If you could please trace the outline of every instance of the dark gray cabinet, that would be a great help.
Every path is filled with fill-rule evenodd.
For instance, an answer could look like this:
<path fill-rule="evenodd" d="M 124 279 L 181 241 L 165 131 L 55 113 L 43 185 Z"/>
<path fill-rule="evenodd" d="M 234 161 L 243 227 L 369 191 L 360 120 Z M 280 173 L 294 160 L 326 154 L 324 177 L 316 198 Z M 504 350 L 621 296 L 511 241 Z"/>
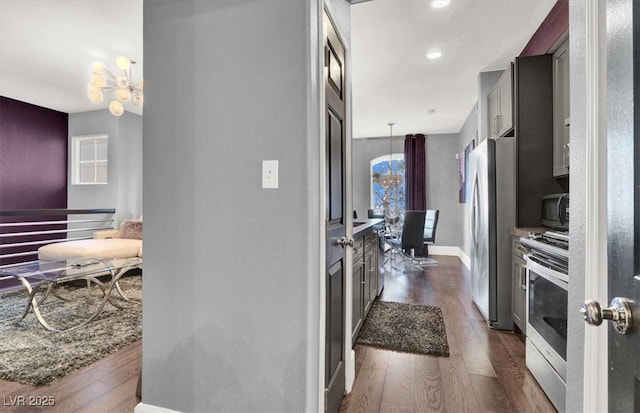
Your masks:
<path fill-rule="evenodd" d="M 378 254 L 377 250 L 378 242 L 378 235 L 376 230 L 365 237 L 365 248 L 364 257 L 366 275 L 365 273 L 365 284 L 363 285 L 364 293 L 364 298 L 363 302 L 364 314 L 368 313 L 371 306 L 377 295 L 378 285 Z"/>
<path fill-rule="evenodd" d="M 367 314 L 378 293 L 378 234 L 376 230 L 372 229 L 363 233 L 354 235 L 353 260 L 352 297 L 353 308 L 352 309 L 352 343 L 354 343 L 358 333 Z"/>
<path fill-rule="evenodd" d="M 526 337 L 526 303 L 527 297 L 526 290 L 527 286 L 526 281 L 526 262 L 523 257 L 524 249 L 518 237 L 513 235 L 512 248 L 512 319 L 514 323 L 522 332 Z"/>
<path fill-rule="evenodd" d="M 514 135 L 516 139 L 517 153 L 516 185 L 517 189 L 516 200 L 516 227 L 540 227 L 542 214 L 541 203 L 542 197 L 549 194 L 568 192 L 568 182 L 567 178 L 555 179 L 553 172 L 553 158 L 554 154 L 553 135 L 553 97 L 552 76 L 553 70 L 552 55 L 542 55 L 538 56 L 516 57 L 514 69 L 514 95 L 515 113 Z"/>
<path fill-rule="evenodd" d="M 489 137 L 497 138 L 506 135 L 513 127 L 513 107 L 512 66 L 511 64 L 504 72 L 498 80 L 494 88 L 489 94 L 487 98 L 488 114 L 488 119 Z"/>
<path fill-rule="evenodd" d="M 361 327 L 364 319 L 363 306 L 362 307 L 363 293 L 362 282 L 365 275 L 365 269 L 363 249 L 363 238 L 356 238 L 354 244 L 353 250 L 352 289 L 352 301 L 353 305 L 352 312 L 352 342 L 354 342 Z"/>
<path fill-rule="evenodd" d="M 570 116 L 569 75 L 569 42 L 567 39 L 558 49 L 553 55 L 553 92 L 554 130 L 553 139 L 554 143 L 553 176 L 564 176 L 569 174 L 569 166 L 570 144 L 569 140 L 570 134 Z"/>

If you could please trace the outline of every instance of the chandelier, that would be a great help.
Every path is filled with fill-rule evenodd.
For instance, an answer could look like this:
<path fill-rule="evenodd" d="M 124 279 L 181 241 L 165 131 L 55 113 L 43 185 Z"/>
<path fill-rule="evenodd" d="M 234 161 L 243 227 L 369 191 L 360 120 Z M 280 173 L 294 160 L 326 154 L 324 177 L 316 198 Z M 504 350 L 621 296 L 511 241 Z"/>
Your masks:
<path fill-rule="evenodd" d="M 402 184 L 404 179 L 403 175 L 399 173 L 393 171 L 392 158 L 392 143 L 393 137 L 392 130 L 394 123 L 387 124 L 390 126 L 390 135 L 389 144 L 390 148 L 388 166 L 388 170 L 386 174 L 380 176 L 380 184 L 385 190 L 389 190 L 398 186 Z M 385 191 L 388 193 L 391 191 Z"/>
<path fill-rule="evenodd" d="M 134 82 L 132 76 L 132 67 L 136 62 L 124 56 L 121 56 L 116 59 L 116 65 L 119 71 L 115 73 L 107 69 L 103 62 L 94 62 L 92 66 L 92 74 L 88 94 L 90 100 L 95 103 L 103 102 L 104 94 L 109 93 L 114 93 L 115 97 L 109 104 L 109 110 L 115 116 L 121 116 L 124 111 L 123 102 L 132 101 L 135 106 L 142 107 L 143 103 L 143 94 L 144 84 L 142 79 L 137 83 Z"/>
<path fill-rule="evenodd" d="M 392 130 L 394 123 L 390 121 L 389 125 L 390 129 L 388 170 L 387 173 L 380 175 L 379 182 L 384 189 L 383 204 L 383 210 L 388 227 L 393 229 L 398 225 L 400 220 L 399 197 L 399 191 L 400 187 L 404 181 L 404 176 L 393 169 L 392 157 L 393 152 L 392 149 L 393 135 Z"/>

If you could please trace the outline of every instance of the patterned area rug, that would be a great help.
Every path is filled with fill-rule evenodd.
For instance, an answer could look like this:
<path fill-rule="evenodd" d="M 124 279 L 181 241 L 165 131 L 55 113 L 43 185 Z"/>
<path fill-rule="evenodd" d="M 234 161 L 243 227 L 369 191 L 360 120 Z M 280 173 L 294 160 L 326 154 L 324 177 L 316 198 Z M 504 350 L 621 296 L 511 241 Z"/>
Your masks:
<path fill-rule="evenodd" d="M 403 352 L 426 354 L 449 357 L 449 349 L 444 322 L 440 308 L 431 306 L 381 301 L 375 300 L 356 340 L 357 343 Z"/>
<path fill-rule="evenodd" d="M 26 293 L 22 291 L 0 294 L 0 379 L 34 385 L 44 385 L 92 363 L 120 349 L 142 337 L 142 304 L 121 302 L 125 308 L 119 309 L 107 303 L 102 312 L 89 324 L 76 330 L 60 333 L 47 331 L 40 325 L 31 311 L 17 326 L 12 323 L 23 309 L 26 301 Z M 60 300 L 49 296 L 41 307 L 45 320 L 56 326 L 75 325 L 85 316 L 96 308 L 102 297 L 99 289 L 94 286 L 89 293 L 84 282 L 73 284 L 69 283 L 60 289 L 60 295 L 69 301 Z M 124 276 L 119 282 L 127 297 L 140 301 L 142 297 L 142 275 Z M 115 290 L 111 296 L 118 296 Z"/>

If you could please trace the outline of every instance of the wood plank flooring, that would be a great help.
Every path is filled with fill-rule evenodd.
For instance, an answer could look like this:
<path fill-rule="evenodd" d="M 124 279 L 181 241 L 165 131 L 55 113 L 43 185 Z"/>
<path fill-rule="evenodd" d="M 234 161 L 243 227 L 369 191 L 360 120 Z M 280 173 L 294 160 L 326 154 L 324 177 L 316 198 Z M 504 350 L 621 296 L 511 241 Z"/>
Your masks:
<path fill-rule="evenodd" d="M 385 413 L 394 412 L 550 412 L 556 411 L 525 366 L 525 349 L 522 337 L 513 333 L 489 329 L 471 299 L 468 271 L 457 257 L 435 256 L 439 264 L 420 271 L 400 262 L 395 262 L 393 274 L 386 277 L 384 290 L 379 300 L 439 306 L 442 310 L 450 351 L 450 358 L 395 352 L 360 345 L 356 345 L 356 379 L 352 392 L 343 398 L 339 412 Z"/>
<path fill-rule="evenodd" d="M 424 271 L 405 268 L 399 262 L 393 275 L 386 278 L 381 300 L 434 305 L 441 307 L 445 322 L 451 357 L 438 357 L 388 351 L 360 345 L 356 346 L 356 381 L 352 392 L 343 399 L 339 412 L 556 412 L 525 366 L 523 342 L 519 336 L 509 332 L 490 330 L 470 299 L 468 272 L 456 257 L 437 256 L 438 266 L 427 267 Z M 46 386 L 32 386 L 0 380 L 0 412 L 27 412 L 132 412 L 139 399 L 134 395 L 141 364 L 141 340 L 118 352 Z M 38 408 L 11 405 L 11 400 L 18 396 L 54 396 L 55 406 Z"/>
<path fill-rule="evenodd" d="M 0 380 L 0 412 L 13 412 L 17 413 L 36 412 L 41 412 L 53 413 L 57 412 L 108 413 L 132 413 L 139 400 L 135 395 L 138 378 L 141 366 L 141 340 L 131 344 L 123 349 L 91 365 L 70 374 L 46 386 L 34 386 Z M 51 406 L 34 407 L 28 405 L 30 396 L 36 397 L 41 396 L 53 398 L 55 404 Z M 20 400 L 24 400 L 24 405 L 20 406 Z"/>

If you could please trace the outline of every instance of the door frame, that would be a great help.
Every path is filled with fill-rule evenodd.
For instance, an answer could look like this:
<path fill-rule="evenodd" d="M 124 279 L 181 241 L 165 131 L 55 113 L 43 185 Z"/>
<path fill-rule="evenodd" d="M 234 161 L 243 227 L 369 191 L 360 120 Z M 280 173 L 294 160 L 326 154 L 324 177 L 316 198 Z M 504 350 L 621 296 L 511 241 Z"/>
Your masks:
<path fill-rule="evenodd" d="M 584 297 L 594 299 L 601 303 L 608 303 L 607 276 L 608 269 L 607 246 L 607 59 L 606 3 L 598 0 L 586 0 L 585 39 L 586 87 L 585 198 L 586 196 L 584 241 L 585 249 L 585 286 Z M 608 329 L 586 326 L 584 331 L 583 388 L 583 411 L 608 411 L 608 392 L 602 389 L 608 389 L 608 357 L 593 357 L 593 355 L 608 355 Z M 574 60 L 572 64 L 581 63 Z"/>
<path fill-rule="evenodd" d="M 327 158 L 325 149 L 326 145 L 326 117 L 325 110 L 326 101 L 324 87 L 325 56 L 324 51 L 324 26 L 323 15 L 325 11 L 332 22 L 338 37 L 344 47 L 345 57 L 344 95 L 345 99 L 345 175 L 345 223 L 347 239 L 353 239 L 353 214 L 351 156 L 352 125 L 351 78 L 351 63 L 350 44 L 345 41 L 345 36 L 337 22 L 336 13 L 330 0 L 318 0 L 316 14 L 317 20 L 317 70 L 319 105 L 319 147 L 320 187 L 319 208 L 320 212 L 319 251 L 319 321 L 318 364 L 318 412 L 324 411 L 325 369 L 326 306 L 326 295 L 327 291 L 325 279 L 326 270 L 326 239 L 327 235 L 326 220 L 326 166 Z M 350 393 L 355 377 L 355 354 L 352 350 L 351 339 L 352 317 L 352 270 L 353 260 L 351 248 L 345 248 L 344 291 L 345 298 L 344 329 L 345 391 Z"/>

